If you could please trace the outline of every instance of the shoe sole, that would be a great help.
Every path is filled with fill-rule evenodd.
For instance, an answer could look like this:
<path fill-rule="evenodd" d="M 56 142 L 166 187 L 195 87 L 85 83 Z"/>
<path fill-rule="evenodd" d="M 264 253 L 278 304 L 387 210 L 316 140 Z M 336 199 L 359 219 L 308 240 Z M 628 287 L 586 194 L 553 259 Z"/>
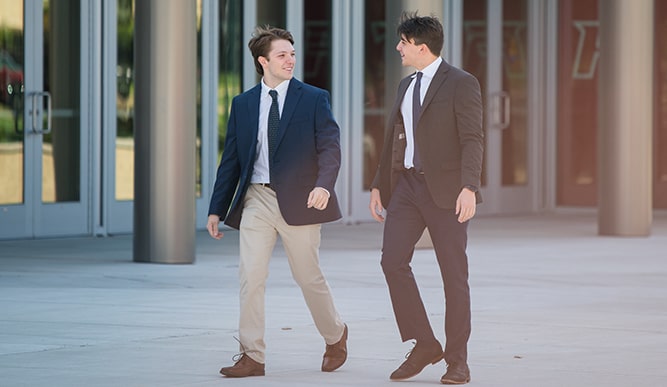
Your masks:
<path fill-rule="evenodd" d="M 250 377 L 255 376 L 265 376 L 265 372 L 264 371 L 254 372 L 250 374 L 244 375 L 235 374 L 231 373 L 225 373 L 221 371 L 220 374 L 227 377 L 234 378 Z"/>
<path fill-rule="evenodd" d="M 420 369 L 415 373 L 412 375 L 406 377 L 400 378 L 391 378 L 390 376 L 390 380 L 395 381 L 399 381 L 406 380 L 415 376 L 422 372 L 425 367 L 429 365 L 427 363 L 425 366 Z M 441 361 L 444 357 L 444 352 L 443 354 L 439 355 L 431 361 L 430 365 L 434 365 Z"/>
<path fill-rule="evenodd" d="M 441 379 L 441 384 L 452 385 L 457 385 L 466 384 L 470 382 L 470 377 L 469 377 L 464 381 L 459 381 L 448 379 Z"/>

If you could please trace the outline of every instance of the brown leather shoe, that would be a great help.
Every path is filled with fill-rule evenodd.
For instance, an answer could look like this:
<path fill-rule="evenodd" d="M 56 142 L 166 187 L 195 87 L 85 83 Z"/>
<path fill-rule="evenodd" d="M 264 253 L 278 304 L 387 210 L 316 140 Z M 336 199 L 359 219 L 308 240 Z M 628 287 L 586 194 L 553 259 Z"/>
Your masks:
<path fill-rule="evenodd" d="M 443 359 L 443 352 L 441 344 L 437 340 L 426 344 L 419 341 L 407 356 L 407 360 L 402 363 L 390 376 L 390 379 L 395 381 L 408 379 L 418 374 L 429 364 L 435 364 Z"/>
<path fill-rule="evenodd" d="M 220 373 L 225 376 L 230 377 L 265 376 L 265 364 L 258 363 L 248 356 L 247 354 L 243 353 L 241 357 L 233 366 L 221 368 Z"/>
<path fill-rule="evenodd" d="M 463 363 L 464 364 L 452 364 L 448 365 L 446 374 L 442 375 L 441 382 L 443 384 L 465 384 L 470 382 L 470 372 L 469 368 L 467 364 Z"/>
<path fill-rule="evenodd" d="M 345 326 L 342 338 L 337 343 L 330 345 L 326 345 L 326 349 L 323 358 L 321 369 L 324 372 L 331 372 L 337 369 L 342 366 L 345 362 L 347 358 L 347 348 L 346 344 L 348 336 L 348 328 L 345 323 Z"/>

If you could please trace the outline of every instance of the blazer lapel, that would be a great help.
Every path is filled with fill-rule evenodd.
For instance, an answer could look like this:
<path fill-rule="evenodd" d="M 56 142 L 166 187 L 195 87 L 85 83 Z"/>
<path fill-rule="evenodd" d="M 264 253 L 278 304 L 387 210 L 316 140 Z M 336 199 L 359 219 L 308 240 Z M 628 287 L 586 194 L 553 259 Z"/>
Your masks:
<path fill-rule="evenodd" d="M 393 129 L 393 125 L 396 123 L 396 119 L 399 113 L 401 105 L 407 89 L 411 81 L 412 77 L 413 76 L 409 76 L 401 80 L 398 87 L 397 96 L 396 100 L 391 112 L 390 120 L 386 124 L 391 125 L 391 129 Z"/>
<path fill-rule="evenodd" d="M 427 108 L 430 103 L 433 99 L 435 95 L 439 90 L 442 84 L 447 79 L 447 73 L 451 66 L 443 59 L 434 76 L 430 84 L 426 95 L 425 96 L 424 101 L 422 105 L 422 112 Z"/>
<path fill-rule="evenodd" d="M 248 94 L 247 104 L 248 114 L 247 113 L 248 124 L 247 131 L 246 128 L 239 128 L 238 133 L 239 136 L 249 136 L 250 140 L 254 146 L 250 147 L 249 152 L 249 159 L 254 161 L 255 157 L 259 123 L 259 113 L 261 89 L 261 84 L 259 84 L 251 89 Z"/>
<path fill-rule="evenodd" d="M 302 83 L 295 78 L 290 80 L 281 116 L 277 140 L 277 149 L 287 129 L 288 125 L 302 95 Z"/>

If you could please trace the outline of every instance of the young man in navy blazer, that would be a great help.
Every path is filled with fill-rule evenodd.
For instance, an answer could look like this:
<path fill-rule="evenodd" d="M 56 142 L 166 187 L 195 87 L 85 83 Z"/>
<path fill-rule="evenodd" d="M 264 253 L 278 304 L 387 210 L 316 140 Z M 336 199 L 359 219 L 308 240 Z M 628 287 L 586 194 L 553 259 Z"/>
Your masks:
<path fill-rule="evenodd" d="M 468 264 L 466 252 L 468 221 L 475 215 L 476 205 L 481 199 L 479 193 L 483 148 L 482 107 L 479 83 L 474 76 L 445 62 L 440 56 L 444 40 L 443 27 L 437 19 L 404 13 L 398 28 L 400 40 L 397 46 L 403 66 L 413 67 L 418 71 L 400 81 L 395 104 L 388 118 L 380 164 L 371 189 L 370 210 L 373 217 L 382 223 L 385 219 L 381 214 L 387 208 L 383 240 L 381 265 L 387 282 L 398 327 L 403 341 L 415 340 L 416 344 L 409 356 L 389 377 L 393 380 L 403 380 L 416 376 L 426 365 L 435 364 L 444 358 L 448 366 L 440 381 L 444 384 L 462 384 L 470 381 L 470 373 L 467 362 L 467 344 L 471 329 L 470 294 L 468 280 Z M 410 265 L 415 247 L 426 227 L 429 231 L 442 276 L 446 301 L 445 326 L 446 345 L 444 351 L 432 329 Z"/>
<path fill-rule="evenodd" d="M 341 162 L 340 131 L 331 111 L 328 92 L 294 79 L 293 73 L 296 64 L 293 36 L 286 30 L 267 26 L 256 29 L 248 45 L 254 59 L 257 72 L 264 77 L 259 85 L 233 98 L 225 144 L 210 204 L 207 228 L 212 238 L 219 239 L 223 236 L 218 227 L 222 218 L 226 225 L 240 230 L 240 307 L 239 338 L 241 355 L 234 365 L 221 368 L 220 373 L 229 377 L 263 376 L 265 372 L 265 331 L 264 297 L 269 261 L 278 236 L 282 241 L 294 279 L 301 289 L 316 326 L 326 343 L 321 370 L 327 372 L 333 371 L 343 365 L 347 357 L 347 325 L 343 323 L 335 307 L 329 286 L 319 266 L 319 252 L 321 224 L 339 219 L 341 214 L 334 188 Z"/>

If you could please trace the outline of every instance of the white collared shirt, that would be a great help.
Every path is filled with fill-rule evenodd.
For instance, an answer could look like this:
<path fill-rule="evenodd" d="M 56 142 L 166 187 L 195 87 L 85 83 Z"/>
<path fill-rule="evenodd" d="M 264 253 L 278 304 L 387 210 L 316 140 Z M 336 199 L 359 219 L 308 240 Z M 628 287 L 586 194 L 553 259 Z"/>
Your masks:
<path fill-rule="evenodd" d="M 413 121 L 412 112 L 412 98 L 416 77 L 416 72 L 411 82 L 405 93 L 400 107 L 404 123 L 406 139 L 406 147 L 404 161 L 404 165 L 406 169 L 414 167 L 413 163 L 414 151 Z M 427 92 L 433 78 L 442 61 L 442 57 L 439 57 L 426 67 L 421 70 L 422 74 L 420 89 L 420 101 L 423 105 L 424 98 Z"/>
<path fill-rule="evenodd" d="M 269 94 L 270 89 L 262 79 L 261 86 L 261 92 L 259 110 L 259 118 L 257 140 L 256 158 L 250 183 L 270 183 L 269 161 L 268 148 L 268 139 L 267 135 L 269 111 L 273 100 Z M 289 79 L 281 83 L 274 89 L 278 94 L 278 98 L 279 112 L 281 116 L 289 84 Z"/>

